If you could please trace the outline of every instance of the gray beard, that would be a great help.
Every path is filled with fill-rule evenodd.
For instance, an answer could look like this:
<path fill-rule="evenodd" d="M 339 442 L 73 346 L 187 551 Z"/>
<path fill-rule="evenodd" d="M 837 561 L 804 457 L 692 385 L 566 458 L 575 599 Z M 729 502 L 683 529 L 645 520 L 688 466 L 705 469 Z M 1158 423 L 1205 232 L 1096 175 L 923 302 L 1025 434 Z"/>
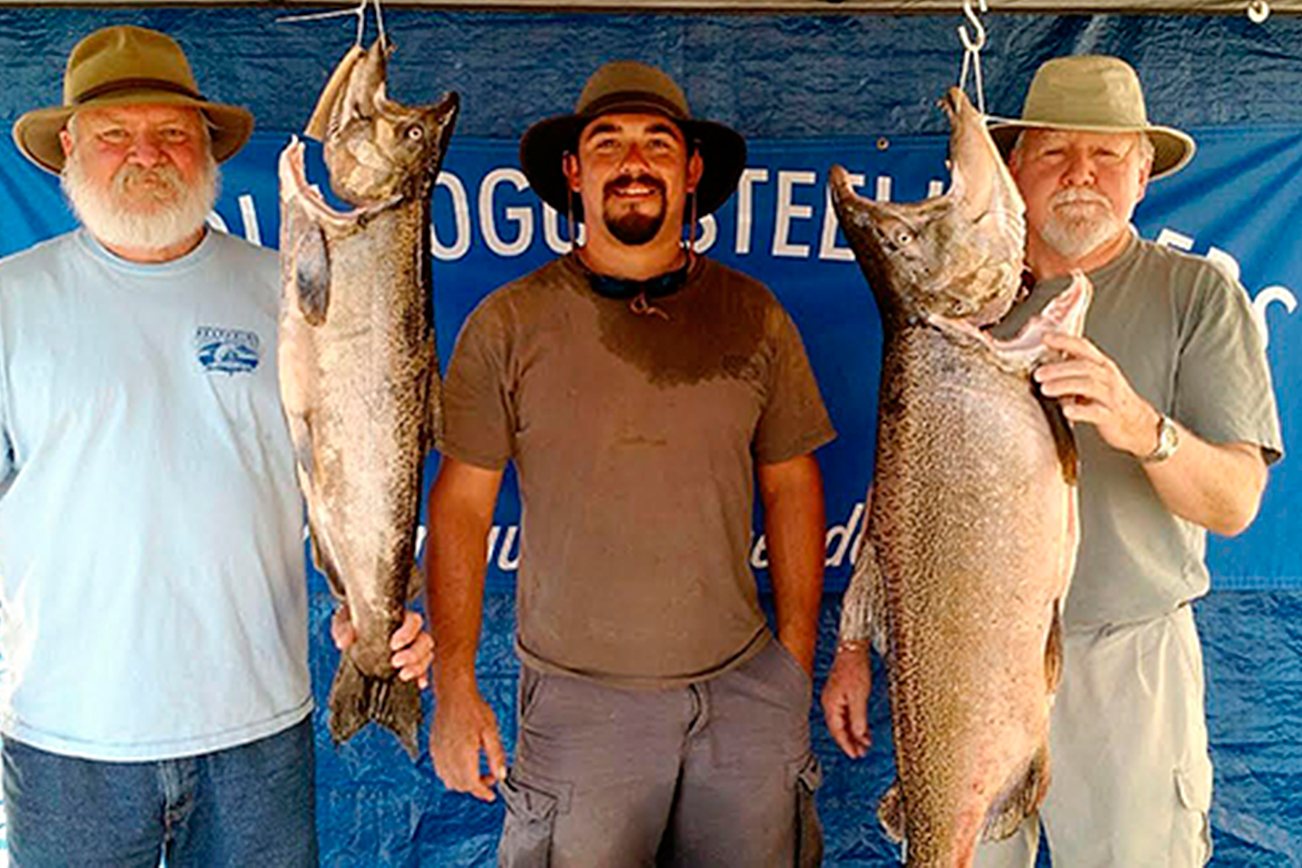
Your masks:
<path fill-rule="evenodd" d="M 169 165 L 150 170 L 122 167 L 106 188 L 98 186 L 87 178 L 75 149 L 68 156 L 61 177 L 61 186 L 77 218 L 96 239 L 111 246 L 150 250 L 166 249 L 184 241 L 202 228 L 216 200 L 220 183 L 220 175 L 215 161 L 209 154 L 200 176 L 192 185 L 186 186 L 177 170 Z M 131 171 L 156 173 L 165 181 L 174 201 L 148 214 L 137 213 L 122 207 L 123 187 Z"/>
<path fill-rule="evenodd" d="M 1057 253 L 1067 259 L 1079 259 L 1115 238 L 1127 225 L 1117 217 L 1108 206 L 1071 208 L 1065 212 L 1051 203 L 1050 216 L 1039 229 L 1039 235 Z"/>

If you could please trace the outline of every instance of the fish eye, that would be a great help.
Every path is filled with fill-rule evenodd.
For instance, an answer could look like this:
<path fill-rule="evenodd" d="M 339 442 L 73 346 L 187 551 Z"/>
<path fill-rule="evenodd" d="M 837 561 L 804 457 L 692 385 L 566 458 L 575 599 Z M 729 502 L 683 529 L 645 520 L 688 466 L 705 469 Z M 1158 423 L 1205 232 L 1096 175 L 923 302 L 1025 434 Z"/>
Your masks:
<path fill-rule="evenodd" d="M 894 235 L 894 241 L 897 246 L 905 246 L 909 244 L 913 241 L 913 235 L 908 229 L 898 229 Z"/>
<path fill-rule="evenodd" d="M 424 136 L 424 131 L 419 125 L 413 125 L 407 129 L 405 134 L 407 138 L 412 141 L 420 141 Z"/>

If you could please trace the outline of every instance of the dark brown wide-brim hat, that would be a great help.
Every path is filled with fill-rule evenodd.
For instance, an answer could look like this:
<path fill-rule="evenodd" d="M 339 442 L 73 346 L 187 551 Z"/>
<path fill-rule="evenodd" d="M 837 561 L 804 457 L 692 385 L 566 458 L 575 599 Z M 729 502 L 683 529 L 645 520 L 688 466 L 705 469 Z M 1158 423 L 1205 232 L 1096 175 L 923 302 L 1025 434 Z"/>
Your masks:
<path fill-rule="evenodd" d="M 1023 129 L 1034 128 L 1105 133 L 1139 132 L 1146 134 L 1155 147 L 1150 178 L 1154 180 L 1177 172 L 1189 162 L 1196 148 L 1193 137 L 1175 128 L 1151 124 L 1148 120 L 1141 85 L 1134 69 L 1120 58 L 1098 55 L 1080 55 L 1053 59 L 1042 64 L 1036 72 L 1027 93 L 1020 119 L 992 124 L 989 132 L 1006 159 Z"/>
<path fill-rule="evenodd" d="M 21 152 L 40 167 L 55 174 L 62 172 L 65 157 L 58 136 L 74 113 L 89 108 L 128 105 L 171 105 L 192 107 L 201 110 L 209 122 L 213 157 L 220 162 L 230 157 L 246 143 L 253 128 L 252 113 L 241 107 L 212 102 L 202 97 L 181 46 L 163 33 L 133 26 L 119 25 L 97 30 L 81 40 L 70 52 L 63 81 L 63 105 L 28 111 L 13 124 L 13 139 Z"/>
<path fill-rule="evenodd" d="M 521 139 L 520 159 L 523 172 L 540 198 L 563 215 L 567 208 L 567 184 L 562 165 L 563 154 L 575 152 L 580 131 L 596 117 L 616 113 L 650 113 L 664 116 L 677 124 L 690 144 L 702 154 L 703 173 L 696 191 L 698 217 L 717 210 L 733 193 L 746 163 L 746 143 L 739 133 L 720 123 L 692 118 L 682 89 L 661 70 L 635 61 L 614 61 L 601 66 L 587 81 L 572 114 L 549 118 L 532 124 Z M 574 219 L 582 219 L 582 203 L 577 195 L 573 197 Z"/>

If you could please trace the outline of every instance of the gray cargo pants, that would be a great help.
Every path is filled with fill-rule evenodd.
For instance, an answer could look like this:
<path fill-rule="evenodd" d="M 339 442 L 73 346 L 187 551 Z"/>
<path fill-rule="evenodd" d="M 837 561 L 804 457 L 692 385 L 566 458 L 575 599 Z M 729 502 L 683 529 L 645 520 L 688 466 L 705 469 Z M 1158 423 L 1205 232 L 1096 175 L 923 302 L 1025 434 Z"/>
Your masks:
<path fill-rule="evenodd" d="M 622 868 L 628 866 L 737 866 L 741 868 L 783 868 L 821 864 L 822 838 L 813 797 L 822 778 L 809 741 L 810 679 L 776 639 L 743 665 L 706 681 L 683 687 L 657 690 L 625 689 L 522 667 L 519 697 L 519 730 L 515 761 L 499 790 L 508 810 L 498 853 L 503 868 Z"/>

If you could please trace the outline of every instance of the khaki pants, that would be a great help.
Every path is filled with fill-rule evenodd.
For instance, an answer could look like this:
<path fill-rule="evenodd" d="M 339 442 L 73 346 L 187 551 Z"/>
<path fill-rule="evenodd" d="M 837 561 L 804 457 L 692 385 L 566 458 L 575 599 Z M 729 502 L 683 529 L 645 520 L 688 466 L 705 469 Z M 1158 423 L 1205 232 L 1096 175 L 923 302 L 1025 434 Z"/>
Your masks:
<path fill-rule="evenodd" d="M 1190 606 L 1183 606 L 1169 615 L 1141 623 L 1065 635 L 1063 680 L 1052 712 L 1051 747 L 1052 781 L 1040 815 L 1056 868 L 1199 868 L 1211 858 L 1211 842 L 1208 821 L 1212 784 L 1205 718 L 1203 662 Z M 1040 826 L 1031 819 L 1010 839 L 978 847 L 977 868 L 1021 868 L 1035 864 Z"/>

